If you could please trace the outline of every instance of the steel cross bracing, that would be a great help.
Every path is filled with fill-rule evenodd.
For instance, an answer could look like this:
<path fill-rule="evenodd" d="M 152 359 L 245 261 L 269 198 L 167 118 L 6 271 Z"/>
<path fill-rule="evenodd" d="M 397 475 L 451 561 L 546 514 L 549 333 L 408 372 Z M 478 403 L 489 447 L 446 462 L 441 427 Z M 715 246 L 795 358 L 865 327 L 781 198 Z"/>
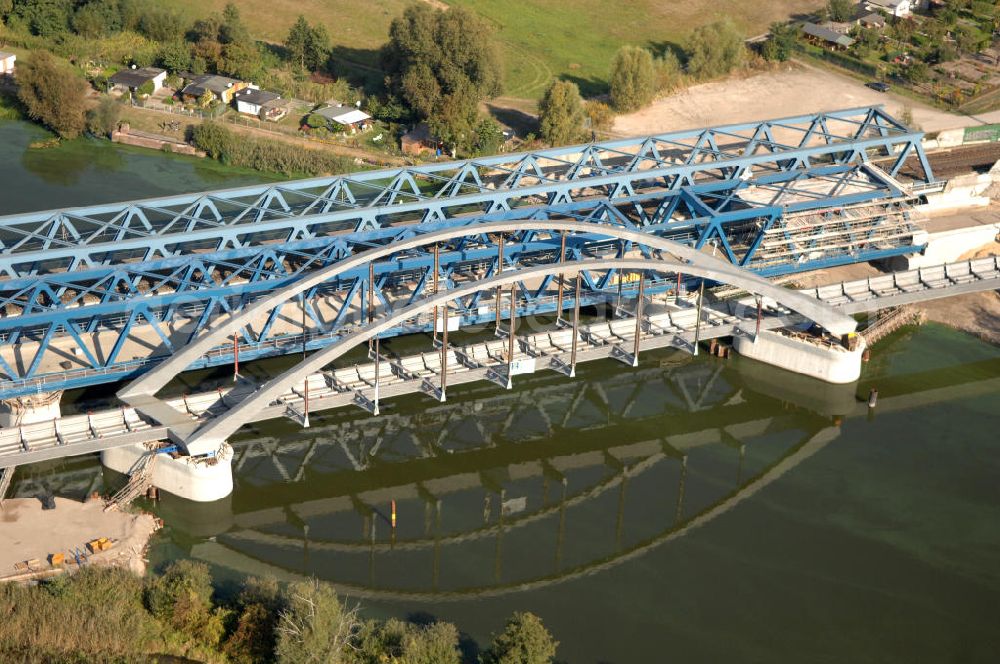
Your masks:
<path fill-rule="evenodd" d="M 288 242 L 346 231 L 368 231 L 392 225 L 433 222 L 465 215 L 506 211 L 527 203 L 556 204 L 587 196 L 620 197 L 651 189 L 670 190 L 707 181 L 745 180 L 761 172 L 801 170 L 826 163 L 861 163 L 873 156 L 899 156 L 889 171 L 894 176 L 909 155 L 916 153 L 930 182 L 932 175 L 920 145 L 921 133 L 911 131 L 876 106 L 758 122 L 732 125 L 463 161 L 408 167 L 154 199 L 0 217 L 0 274 L 12 276 L 177 255 L 196 250 L 224 250 L 275 241 Z"/>
<path fill-rule="evenodd" d="M 700 248 L 710 243 L 731 262 L 753 268 L 762 245 L 772 258 L 758 269 L 771 273 L 912 251 L 912 227 L 898 222 L 908 198 L 892 177 L 865 163 L 873 150 L 904 156 L 919 148 L 919 138 L 878 109 L 859 110 L 678 133 L 648 138 L 395 171 L 389 183 L 366 203 L 352 189 L 349 210 L 327 203 L 290 206 L 287 191 L 303 193 L 322 186 L 344 192 L 359 181 L 372 188 L 373 174 L 246 188 L 211 194 L 61 212 L 0 218 L 0 268 L 11 278 L 0 282 L 0 347 L 27 344 L 33 354 L 0 367 L 23 391 L 36 389 L 41 378 L 48 389 L 119 380 L 148 366 L 148 358 L 120 359 L 121 346 L 140 325 L 153 329 L 168 353 L 174 350 L 165 322 L 191 318 L 191 338 L 216 316 L 235 310 L 308 270 L 322 267 L 370 246 L 452 225 L 470 225 L 500 219 L 567 218 L 641 228 Z M 369 292 L 382 307 L 394 307 L 389 291 L 405 289 L 404 305 L 421 296 L 431 281 L 432 257 L 426 249 L 376 266 L 371 289 L 365 269 L 308 291 L 305 298 L 311 348 L 323 346 L 357 297 L 365 308 Z M 886 213 L 869 215 L 864 230 L 838 219 L 851 242 L 821 251 L 798 228 L 780 237 L 787 243 L 775 265 L 773 236 L 786 214 L 821 214 L 826 207 L 863 205 L 882 206 Z M 493 275 L 498 268 L 494 236 L 471 235 L 442 249 L 438 261 L 443 288 L 464 274 Z M 80 351 L 87 375 L 63 381 L 40 370 L 56 339 L 66 339 Z M 526 237 L 507 238 L 505 262 L 512 266 L 554 258 L 558 248 L 551 238 Z M 287 352 L 269 332 L 277 311 L 258 337 L 244 337 L 246 359 Z M 554 310 L 548 279 L 541 289 L 525 290 L 522 314 Z M 609 247 L 581 235 L 569 247 L 571 259 L 589 251 L 623 255 L 631 245 Z M 256 196 L 258 214 L 224 217 L 217 201 L 237 201 Z M 434 196 L 409 195 L 412 202 L 398 206 L 402 186 L 422 171 L 421 191 L 437 182 Z M 334 316 L 324 319 L 313 306 L 316 297 L 338 293 L 344 304 Z M 165 211 L 188 200 L 177 221 L 152 225 L 150 210 Z M 85 337 L 100 334 L 117 337 L 107 352 L 88 351 Z M 904 231 L 888 241 L 865 234 L 886 223 Z M 425 206 L 424 214 L 407 222 L 391 217 L 408 206 Z M 26 224 L 38 222 L 47 230 L 10 242 Z M 102 221 L 89 235 L 73 226 L 73 220 Z M 372 217 L 341 230 L 350 214 Z M 474 175 L 480 184 L 470 192 L 467 180 Z M 604 298 L 597 287 L 586 303 Z M 140 218 L 145 230 L 133 233 Z M 610 272 L 601 287 L 616 278 Z"/>

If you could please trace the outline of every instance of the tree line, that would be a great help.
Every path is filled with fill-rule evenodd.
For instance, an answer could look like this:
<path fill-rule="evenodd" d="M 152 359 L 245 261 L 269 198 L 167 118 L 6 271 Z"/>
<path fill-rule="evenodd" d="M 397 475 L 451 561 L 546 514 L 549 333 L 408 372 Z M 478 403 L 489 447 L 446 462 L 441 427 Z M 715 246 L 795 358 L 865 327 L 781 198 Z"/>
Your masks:
<path fill-rule="evenodd" d="M 230 2 L 222 11 L 186 24 L 175 10 L 149 0 L 0 0 L 0 16 L 11 30 L 44 38 L 64 54 L 79 49 L 81 38 L 97 40 L 97 44 L 117 43 L 115 54 L 124 64 L 161 66 L 171 72 L 184 71 L 220 73 L 298 94 L 298 85 L 309 85 L 307 73 L 330 68 L 331 53 L 330 38 L 326 28 L 299 15 L 279 49 L 253 40 L 236 6 Z M 502 62 L 494 28 L 474 12 L 458 6 L 443 12 L 423 2 L 409 6 L 392 22 L 378 61 L 385 74 L 380 90 L 372 90 L 364 107 L 375 117 L 397 127 L 426 122 L 431 133 L 450 153 L 470 155 L 495 153 L 504 140 L 500 125 L 481 110 L 483 102 L 502 93 Z M 729 18 L 697 28 L 682 47 L 657 52 L 634 46 L 623 46 L 610 65 L 609 104 L 583 100 L 573 81 L 553 80 L 539 104 L 540 136 L 551 144 L 569 143 L 582 138 L 588 123 L 592 131 L 609 129 L 615 112 L 631 112 L 651 102 L 655 95 L 673 90 L 685 82 L 722 76 L 743 64 L 746 56 L 741 34 Z M 88 127 L 81 99 L 83 88 L 68 78 L 69 68 L 40 57 L 39 64 L 27 63 L 23 103 L 29 114 L 68 138 Z M 361 96 L 349 88 L 340 90 L 340 100 L 350 103 Z"/>
<path fill-rule="evenodd" d="M 149 661 L 166 655 L 208 662 L 303 664 L 380 664 L 392 662 L 418 664 L 548 664 L 554 658 L 558 644 L 535 614 L 515 611 L 482 650 L 461 635 L 455 625 L 430 619 L 414 622 L 363 619 L 357 606 L 342 600 L 330 585 L 316 580 L 304 580 L 282 585 L 272 578 L 247 577 L 233 597 L 220 597 L 206 564 L 182 559 L 169 565 L 161 574 L 144 579 L 122 569 L 86 568 L 73 575 L 58 576 L 29 588 L 7 583 L 0 586 L 0 612 L 5 618 L 0 634 L 0 660 L 24 662 Z"/>
<path fill-rule="evenodd" d="M 618 51 L 611 65 L 609 84 L 610 107 L 598 102 L 583 103 L 576 83 L 557 79 L 549 85 L 539 105 L 540 130 L 543 138 L 554 144 L 568 143 L 583 137 L 585 121 L 589 119 L 592 130 L 608 129 L 613 118 L 612 111 L 624 113 L 635 111 L 651 103 L 657 94 L 674 91 L 686 81 L 705 80 L 725 75 L 744 64 L 746 57 L 743 35 L 731 20 L 727 18 L 695 28 L 682 49 L 665 48 L 659 55 L 643 47 L 625 45 Z"/>

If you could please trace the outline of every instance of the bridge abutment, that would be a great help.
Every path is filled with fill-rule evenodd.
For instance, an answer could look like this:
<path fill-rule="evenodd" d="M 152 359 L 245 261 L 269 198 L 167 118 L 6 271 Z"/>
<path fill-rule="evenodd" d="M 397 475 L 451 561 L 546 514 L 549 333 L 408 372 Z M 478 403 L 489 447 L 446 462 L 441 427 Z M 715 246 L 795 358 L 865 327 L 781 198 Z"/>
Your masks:
<path fill-rule="evenodd" d="M 812 377 L 828 383 L 839 384 L 853 383 L 860 378 L 862 355 L 866 347 L 863 337 L 859 337 L 857 345 L 852 351 L 837 343 L 774 331 L 763 330 L 757 337 L 739 335 L 734 337 L 734 348 L 738 354 L 796 373 Z"/>
<path fill-rule="evenodd" d="M 63 390 L 11 398 L 0 401 L 0 427 L 7 428 L 40 422 L 51 421 L 61 417 L 60 404 Z"/>
<path fill-rule="evenodd" d="M 161 452 L 152 468 L 151 483 L 160 490 L 191 501 L 200 502 L 214 502 L 225 498 L 231 494 L 233 489 L 232 459 L 233 451 L 229 443 L 222 443 L 215 454 L 194 457 L 185 455 L 175 457 Z M 102 465 L 128 476 L 139 460 L 152 452 L 143 444 L 135 444 L 106 450 L 101 453 Z"/>

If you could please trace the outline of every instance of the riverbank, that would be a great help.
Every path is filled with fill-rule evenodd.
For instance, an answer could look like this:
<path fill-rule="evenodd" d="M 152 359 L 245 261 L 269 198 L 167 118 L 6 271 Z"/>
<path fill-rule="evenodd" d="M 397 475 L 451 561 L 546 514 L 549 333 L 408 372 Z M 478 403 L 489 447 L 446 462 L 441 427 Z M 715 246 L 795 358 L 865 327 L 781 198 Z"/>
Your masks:
<path fill-rule="evenodd" d="M 112 511 L 104 512 L 102 499 L 90 499 L 84 502 L 56 497 L 54 509 L 45 510 L 41 500 L 34 498 L 18 498 L 6 500 L 0 513 L 0 581 L 29 579 L 35 576 L 47 576 L 77 569 L 74 551 L 87 552 L 86 565 L 125 568 L 141 576 L 146 570 L 145 552 L 152 534 L 159 528 L 158 520 L 150 514 Z M 111 545 L 105 550 L 91 552 L 87 543 L 106 537 Z M 52 555 L 65 557 L 63 564 L 52 564 Z"/>

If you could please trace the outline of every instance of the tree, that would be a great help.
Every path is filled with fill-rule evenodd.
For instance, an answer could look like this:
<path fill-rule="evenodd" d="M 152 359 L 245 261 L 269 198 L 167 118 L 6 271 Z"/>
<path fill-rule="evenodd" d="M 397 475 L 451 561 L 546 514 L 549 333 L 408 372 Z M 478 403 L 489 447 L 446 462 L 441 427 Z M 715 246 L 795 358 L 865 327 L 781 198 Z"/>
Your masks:
<path fill-rule="evenodd" d="M 306 56 L 309 49 L 311 34 L 310 26 L 303 15 L 300 15 L 291 28 L 285 40 L 284 45 L 289 54 L 293 60 L 298 62 L 300 67 L 304 69 Z"/>
<path fill-rule="evenodd" d="M 108 2 L 92 2 L 78 8 L 72 18 L 72 28 L 78 34 L 89 39 L 96 39 L 104 36 L 109 33 L 117 32 L 121 26 L 120 18 L 116 12 L 107 12 Z"/>
<path fill-rule="evenodd" d="M 241 15 L 238 7 L 230 1 L 224 8 L 218 36 L 220 42 L 224 44 L 229 44 L 241 42 L 248 42 L 252 41 L 247 27 L 242 21 Z"/>
<path fill-rule="evenodd" d="M 225 642 L 224 651 L 231 661 L 243 664 L 260 663 L 272 661 L 275 647 L 275 629 L 279 613 L 282 608 L 279 588 L 276 580 L 272 577 L 265 578 L 249 577 L 244 582 L 243 588 L 237 599 L 235 627 Z"/>
<path fill-rule="evenodd" d="M 311 27 L 309 31 L 305 55 L 305 64 L 311 70 L 317 70 L 324 66 L 329 57 L 330 49 L 330 38 L 325 28 L 320 24 Z"/>
<path fill-rule="evenodd" d="M 676 53 L 671 49 L 667 49 L 662 56 L 658 57 L 654 60 L 655 80 L 654 87 L 657 92 L 670 91 L 674 89 L 680 84 L 682 75 L 682 69 L 680 61 Z"/>
<path fill-rule="evenodd" d="M 85 126 L 85 112 L 86 84 L 65 61 L 60 61 L 48 51 L 36 51 L 26 60 L 18 63 L 18 96 L 31 118 L 44 124 L 64 138 L 72 138 L 80 134 Z"/>
<path fill-rule="evenodd" d="M 491 117 L 485 117 L 479 121 L 474 130 L 474 148 L 476 152 L 481 155 L 491 155 L 497 153 L 504 140 L 503 130 L 499 124 Z"/>
<path fill-rule="evenodd" d="M 93 135 L 106 137 L 116 130 L 120 116 L 120 112 L 121 108 L 120 104 L 108 96 L 102 96 L 98 105 L 87 112 L 87 128 Z"/>
<path fill-rule="evenodd" d="M 190 68 L 192 62 L 190 47 L 187 43 L 181 40 L 177 40 L 163 44 L 160 49 L 157 59 L 161 66 L 170 72 L 177 72 L 184 71 Z"/>
<path fill-rule="evenodd" d="M 827 7 L 827 11 L 831 20 L 838 22 L 848 22 L 854 17 L 855 7 L 855 3 L 850 0 L 829 0 Z"/>
<path fill-rule="evenodd" d="M 617 53 L 612 66 L 610 82 L 610 95 L 612 104 L 619 112 L 627 112 L 643 107 L 651 101 L 655 93 L 655 70 L 652 56 L 649 51 L 633 46 L 624 46 Z"/>
<path fill-rule="evenodd" d="M 418 119 L 426 119 L 432 132 L 442 140 L 462 149 L 472 143 L 478 115 L 478 105 L 483 99 L 499 94 L 501 77 L 500 61 L 491 26 L 475 14 L 460 6 L 441 12 L 425 4 L 413 4 L 391 23 L 389 43 L 382 50 L 381 62 L 388 75 L 389 91 L 404 100 L 413 110 Z"/>
<path fill-rule="evenodd" d="M 211 106 L 215 101 L 215 97 L 213 93 L 209 90 L 205 90 L 202 95 L 198 99 L 198 105 L 204 108 Z"/>
<path fill-rule="evenodd" d="M 461 664 L 461 653 L 458 647 L 459 643 L 459 634 L 455 624 L 436 622 L 425 626 L 411 626 L 404 640 L 405 663 L 410 664 Z"/>
<path fill-rule="evenodd" d="M 503 632 L 495 637 L 481 659 L 484 664 L 547 664 L 553 660 L 558 644 L 553 638 L 537 616 L 528 612 L 515 612 L 507 621 Z"/>
<path fill-rule="evenodd" d="M 316 113 L 310 113 L 306 119 L 306 125 L 313 129 L 326 128 L 328 124 L 328 120 L 323 116 Z"/>
<path fill-rule="evenodd" d="M 764 58 L 770 61 L 774 61 L 783 62 L 788 60 L 792 55 L 798 35 L 798 30 L 794 25 L 786 23 L 777 22 L 770 25 L 770 35 L 762 49 L 762 54 Z"/>
<path fill-rule="evenodd" d="M 73 8 L 73 0 L 32 0 L 15 3 L 12 14 L 23 21 L 33 34 L 48 38 L 54 37 L 68 32 Z"/>
<path fill-rule="evenodd" d="M 913 61 L 910 65 L 906 67 L 903 73 L 904 77 L 911 83 L 918 84 L 927 81 L 930 75 L 929 68 L 925 63 L 918 61 Z"/>
<path fill-rule="evenodd" d="M 160 42 L 171 42 L 183 38 L 184 28 L 183 20 L 176 11 L 154 5 L 146 7 L 139 21 L 139 30 L 150 39 Z"/>
<path fill-rule="evenodd" d="M 162 575 L 151 581 L 146 593 L 146 603 L 151 613 L 157 618 L 180 632 L 191 636 L 209 646 L 216 646 L 224 632 L 223 619 L 225 615 L 221 610 L 213 610 L 211 577 L 206 564 L 187 560 L 179 560 L 167 567 Z"/>
<path fill-rule="evenodd" d="M 281 664 L 306 664 L 310 663 L 337 664 L 344 661 L 344 650 L 360 628 L 356 609 L 345 608 L 330 585 L 315 580 L 291 583 L 283 594 L 284 609 L 280 612 L 276 631 L 278 636 L 274 659 Z"/>
<path fill-rule="evenodd" d="M 563 145 L 571 143 L 579 137 L 583 129 L 584 111 L 578 87 L 574 82 L 555 79 L 549 86 L 539 104 L 539 112 L 540 130 L 542 137 L 552 145 Z"/>
<path fill-rule="evenodd" d="M 249 81 L 261 81 L 266 74 L 266 65 L 261 56 L 260 50 L 256 44 L 250 41 L 238 41 L 225 44 L 221 60 L 218 65 L 218 70 L 238 79 Z"/>
<path fill-rule="evenodd" d="M 610 107 L 602 102 L 594 101 L 589 101 L 585 104 L 584 111 L 590 122 L 591 130 L 602 131 L 610 130 L 613 125 L 614 119 L 614 114 Z"/>
<path fill-rule="evenodd" d="M 155 90 L 155 87 L 152 80 L 147 80 L 138 87 L 136 91 L 138 95 L 143 96 L 148 96 L 152 95 Z"/>
<path fill-rule="evenodd" d="M 696 28 L 690 36 L 687 49 L 688 57 L 687 69 L 690 74 L 698 78 L 709 78 L 727 74 L 744 61 L 745 49 L 742 35 L 730 19 L 727 18 Z"/>

